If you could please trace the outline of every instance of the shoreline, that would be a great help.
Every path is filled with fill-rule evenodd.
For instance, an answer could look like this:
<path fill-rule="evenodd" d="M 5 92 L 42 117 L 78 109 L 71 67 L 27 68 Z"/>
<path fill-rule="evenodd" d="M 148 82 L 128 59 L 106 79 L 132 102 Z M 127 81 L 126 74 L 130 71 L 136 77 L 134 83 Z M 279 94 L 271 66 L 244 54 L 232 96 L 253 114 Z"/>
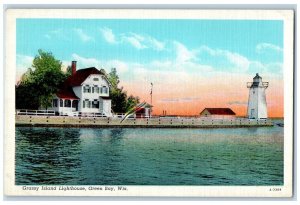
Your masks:
<path fill-rule="evenodd" d="M 70 127 L 101 128 L 235 128 L 258 127 L 269 127 L 274 126 L 273 122 L 269 119 L 263 120 L 257 120 L 244 118 L 222 119 L 209 118 L 205 117 L 199 118 L 140 118 L 128 119 L 122 122 L 120 118 L 111 118 L 79 117 L 57 116 L 38 116 L 20 115 L 16 115 L 15 120 L 15 126 L 18 127 Z"/>

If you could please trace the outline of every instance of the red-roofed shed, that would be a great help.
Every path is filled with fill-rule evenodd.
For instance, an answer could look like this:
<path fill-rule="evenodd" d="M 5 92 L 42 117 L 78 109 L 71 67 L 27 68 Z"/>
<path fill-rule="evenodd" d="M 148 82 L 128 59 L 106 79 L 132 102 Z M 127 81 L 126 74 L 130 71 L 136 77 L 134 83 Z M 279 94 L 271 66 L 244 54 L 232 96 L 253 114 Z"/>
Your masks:
<path fill-rule="evenodd" d="M 235 117 L 236 114 L 229 108 L 205 108 L 200 114 L 200 116 L 211 117 L 219 117 L 224 118 L 222 117 L 227 117 L 232 118 L 230 117 Z"/>

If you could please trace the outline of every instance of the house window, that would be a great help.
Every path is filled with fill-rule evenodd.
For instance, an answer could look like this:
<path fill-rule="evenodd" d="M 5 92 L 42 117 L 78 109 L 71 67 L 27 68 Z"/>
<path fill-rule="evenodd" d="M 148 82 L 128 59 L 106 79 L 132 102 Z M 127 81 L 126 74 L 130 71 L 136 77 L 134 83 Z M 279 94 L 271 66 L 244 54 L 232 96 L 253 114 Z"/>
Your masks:
<path fill-rule="evenodd" d="M 95 78 L 92 80 L 96 81 L 99 81 L 99 78 Z"/>
<path fill-rule="evenodd" d="M 95 93 L 99 93 L 99 88 L 96 84 L 94 88 Z"/>
<path fill-rule="evenodd" d="M 83 108 L 90 108 L 90 101 L 87 99 L 86 98 L 83 102 Z"/>
<path fill-rule="evenodd" d="M 103 85 L 101 93 L 108 93 L 108 89 L 105 85 L 104 87 Z"/>
<path fill-rule="evenodd" d="M 83 92 L 86 93 L 90 93 L 91 91 L 91 87 L 89 85 L 85 85 L 83 88 Z"/>
<path fill-rule="evenodd" d="M 64 100 L 60 99 L 60 107 L 63 107 L 63 101 Z"/>
<path fill-rule="evenodd" d="M 53 99 L 53 104 L 52 102 L 53 106 L 53 107 L 57 107 L 58 105 L 58 99 Z"/>
<path fill-rule="evenodd" d="M 99 102 L 96 98 L 92 103 L 92 108 L 99 108 Z"/>
<path fill-rule="evenodd" d="M 64 105 L 65 103 L 64 107 L 71 107 L 71 100 L 65 100 L 65 102 Z"/>

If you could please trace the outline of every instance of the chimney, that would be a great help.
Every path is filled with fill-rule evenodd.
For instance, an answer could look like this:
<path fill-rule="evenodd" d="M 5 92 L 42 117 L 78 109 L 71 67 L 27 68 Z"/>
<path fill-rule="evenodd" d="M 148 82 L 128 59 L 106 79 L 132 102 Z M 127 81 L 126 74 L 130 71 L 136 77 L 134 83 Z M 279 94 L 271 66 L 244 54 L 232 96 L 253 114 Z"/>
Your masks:
<path fill-rule="evenodd" d="M 72 61 L 72 67 L 71 65 L 72 71 L 72 75 L 75 75 L 76 71 L 76 65 L 77 61 Z"/>

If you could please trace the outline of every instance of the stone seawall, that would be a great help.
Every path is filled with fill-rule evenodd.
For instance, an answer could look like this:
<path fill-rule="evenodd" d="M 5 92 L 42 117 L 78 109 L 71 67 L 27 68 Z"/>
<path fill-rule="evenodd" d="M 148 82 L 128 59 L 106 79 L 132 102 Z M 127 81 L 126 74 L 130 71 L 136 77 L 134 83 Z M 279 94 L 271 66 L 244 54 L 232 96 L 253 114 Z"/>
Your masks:
<path fill-rule="evenodd" d="M 129 127 L 136 128 L 134 127 L 153 128 L 210 128 L 245 127 L 273 126 L 272 120 L 254 120 L 245 118 L 225 119 L 216 119 L 203 117 L 201 118 L 149 118 L 127 119 L 122 122 L 120 118 L 77 117 L 59 116 L 42 116 L 16 115 L 15 119 L 16 121 L 16 126 L 34 126 L 57 127 Z"/>

